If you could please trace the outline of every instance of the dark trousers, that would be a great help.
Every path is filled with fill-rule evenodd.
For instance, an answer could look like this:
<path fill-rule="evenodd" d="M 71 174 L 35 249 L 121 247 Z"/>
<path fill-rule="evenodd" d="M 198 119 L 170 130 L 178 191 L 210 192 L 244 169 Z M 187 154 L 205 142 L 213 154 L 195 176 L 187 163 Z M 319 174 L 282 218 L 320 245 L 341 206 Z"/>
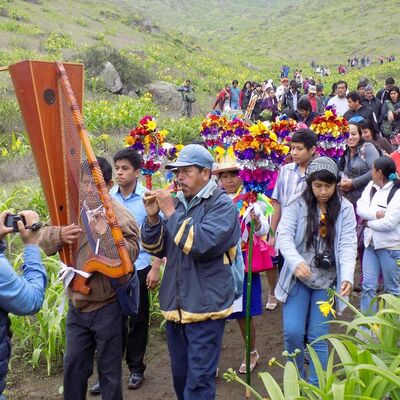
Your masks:
<path fill-rule="evenodd" d="M 178 400 L 214 400 L 216 392 L 215 376 L 221 349 L 222 339 L 224 331 L 225 319 L 219 320 L 208 320 L 200 322 L 184 324 L 180 324 L 169 321 L 167 323 L 167 339 L 169 352 L 170 356 L 174 387 Z"/>
<path fill-rule="evenodd" d="M 69 304 L 66 326 L 66 353 L 64 359 L 64 400 L 82 400 L 86 399 L 88 379 L 93 373 L 94 350 L 97 350 L 97 363 L 102 400 L 122 400 L 122 368 L 121 364 L 122 334 L 122 314 L 118 303 L 114 302 L 92 312 L 81 312 Z"/>
<path fill-rule="evenodd" d="M 146 283 L 146 279 L 151 267 L 150 265 L 144 269 L 137 271 L 140 284 L 140 300 L 138 314 L 124 319 L 124 345 L 123 352 L 125 351 L 126 362 L 131 373 L 136 373 L 143 374 L 146 368 L 144 361 L 148 338 L 149 322 L 149 304 L 148 291 Z"/>

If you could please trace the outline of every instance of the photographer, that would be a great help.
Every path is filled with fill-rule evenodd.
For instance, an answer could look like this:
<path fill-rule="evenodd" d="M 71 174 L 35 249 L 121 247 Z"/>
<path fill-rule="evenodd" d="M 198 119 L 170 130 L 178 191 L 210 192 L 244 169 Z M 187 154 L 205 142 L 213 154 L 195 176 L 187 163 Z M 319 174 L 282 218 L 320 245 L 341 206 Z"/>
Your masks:
<path fill-rule="evenodd" d="M 20 219 L 16 224 L 15 228 L 6 226 L 6 217 L 11 213 L 7 211 L 3 211 L 0 215 L 0 325 L 0 400 L 5 399 L 2 395 L 5 388 L 6 377 L 10 355 L 10 340 L 11 336 L 10 327 L 10 322 L 8 316 L 9 312 L 19 315 L 28 315 L 37 312 L 42 306 L 47 279 L 45 269 L 41 262 L 40 254 L 38 246 L 39 236 L 35 224 L 38 224 L 39 218 L 36 212 L 30 211 L 24 211 L 19 214 L 25 219 L 26 226 Z M 6 248 L 3 239 L 6 235 L 18 229 L 22 240 L 24 244 L 24 256 L 23 275 L 19 276 L 15 271 L 6 258 L 4 252 Z"/>
<path fill-rule="evenodd" d="M 338 193 L 339 172 L 336 163 L 328 157 L 320 157 L 313 160 L 308 166 L 305 174 L 307 185 L 302 195 L 292 201 L 285 209 L 279 224 L 278 246 L 285 260 L 275 292 L 277 299 L 283 302 L 283 318 L 285 349 L 291 354 L 298 348 L 302 351 L 295 359 L 302 378 L 305 379 L 304 360 L 304 341 L 305 335 L 317 354 L 324 370 L 326 369 L 328 358 L 328 349 L 326 341 L 312 342 L 329 332 L 329 325 L 325 323 L 329 314 L 324 316 L 316 303 L 329 301 L 328 288 L 333 288 L 343 296 L 348 296 L 352 288 L 357 248 L 355 215 L 352 204 Z M 310 360 L 309 382 L 314 385 L 318 385 L 318 380 L 314 365 Z M 344 304 L 339 302 L 339 310 L 344 309 Z"/>

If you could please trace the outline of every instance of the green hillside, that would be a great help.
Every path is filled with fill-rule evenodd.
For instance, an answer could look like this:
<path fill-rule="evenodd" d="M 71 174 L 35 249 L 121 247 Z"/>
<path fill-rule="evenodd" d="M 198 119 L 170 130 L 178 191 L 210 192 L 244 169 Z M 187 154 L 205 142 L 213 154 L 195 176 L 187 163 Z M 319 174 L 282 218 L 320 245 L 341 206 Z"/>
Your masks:
<path fill-rule="evenodd" d="M 383 78 L 389 75 L 399 76 L 398 63 L 379 67 L 376 60 L 379 55 L 399 54 L 400 30 L 397 23 L 399 13 L 397 0 L 384 0 L 378 3 L 371 0 L 212 0 L 87 0 L 83 1 L 37 0 L 0 0 L 0 67 L 26 58 L 77 61 L 96 63 L 103 60 L 89 59 L 93 48 L 115 48 L 130 64 L 131 85 L 136 86 L 148 81 L 161 80 L 179 85 L 189 76 L 199 93 L 198 111 L 206 112 L 215 93 L 227 82 L 237 78 L 241 84 L 246 80 L 278 79 L 281 64 L 287 61 L 293 69 L 302 68 L 305 76 L 312 73 L 308 66 L 311 60 L 330 66 L 332 71 L 350 55 L 369 55 L 376 65 L 362 71 L 353 71 L 346 77 L 353 85 L 361 76 L 370 76 L 374 84 L 381 87 Z M 0 93 L 8 93 L 9 80 L 6 74 L 0 74 Z M 87 78 L 88 94 L 97 89 L 97 80 L 91 76 Z M 327 86 L 339 78 L 334 73 L 331 77 L 322 79 Z"/>
<path fill-rule="evenodd" d="M 396 22 L 400 15 L 399 2 L 395 0 L 386 0 L 378 2 L 374 0 L 236 0 L 229 1 L 223 0 L 186 0 L 182 1 L 168 0 L 139 0 L 133 1 L 125 0 L 121 3 L 127 6 L 134 3 L 143 15 L 152 16 L 164 26 L 192 35 L 200 40 L 228 53 L 267 63 L 272 59 L 300 62 L 308 62 L 312 59 L 325 63 L 336 63 L 352 54 L 368 54 L 374 58 L 382 54 L 387 55 L 398 52 L 400 48 L 400 28 Z"/>

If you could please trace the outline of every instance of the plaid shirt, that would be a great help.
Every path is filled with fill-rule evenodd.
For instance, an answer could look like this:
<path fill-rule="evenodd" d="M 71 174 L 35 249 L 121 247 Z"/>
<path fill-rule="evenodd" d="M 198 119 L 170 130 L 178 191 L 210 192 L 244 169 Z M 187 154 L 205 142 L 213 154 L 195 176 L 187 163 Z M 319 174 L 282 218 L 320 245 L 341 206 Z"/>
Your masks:
<path fill-rule="evenodd" d="M 299 167 L 296 163 L 291 163 L 284 165 L 281 169 L 272 195 L 272 199 L 280 203 L 281 207 L 281 212 L 287 206 L 294 197 L 296 197 L 303 192 L 306 186 L 305 176 L 300 174 Z"/>

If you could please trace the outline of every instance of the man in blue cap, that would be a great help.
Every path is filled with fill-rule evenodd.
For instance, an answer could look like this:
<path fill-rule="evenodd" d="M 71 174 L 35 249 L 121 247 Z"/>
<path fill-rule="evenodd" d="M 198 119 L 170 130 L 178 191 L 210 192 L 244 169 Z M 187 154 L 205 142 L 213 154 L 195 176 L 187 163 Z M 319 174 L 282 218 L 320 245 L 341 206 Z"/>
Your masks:
<path fill-rule="evenodd" d="M 143 248 L 158 257 L 167 257 L 167 262 L 160 290 L 160 307 L 167 321 L 167 339 L 175 391 L 179 400 L 211 400 L 215 398 L 215 374 L 217 367 L 226 317 L 231 314 L 235 291 L 230 265 L 235 258 L 236 246 L 240 237 L 240 227 L 236 208 L 226 193 L 219 189 L 214 181 L 210 179 L 214 159 L 203 146 L 192 144 L 184 147 L 175 162 L 165 168 L 175 169 L 180 190 L 175 200 L 168 191 L 159 190 L 144 197 L 144 201 L 147 215 L 142 225 L 141 235 Z"/>

